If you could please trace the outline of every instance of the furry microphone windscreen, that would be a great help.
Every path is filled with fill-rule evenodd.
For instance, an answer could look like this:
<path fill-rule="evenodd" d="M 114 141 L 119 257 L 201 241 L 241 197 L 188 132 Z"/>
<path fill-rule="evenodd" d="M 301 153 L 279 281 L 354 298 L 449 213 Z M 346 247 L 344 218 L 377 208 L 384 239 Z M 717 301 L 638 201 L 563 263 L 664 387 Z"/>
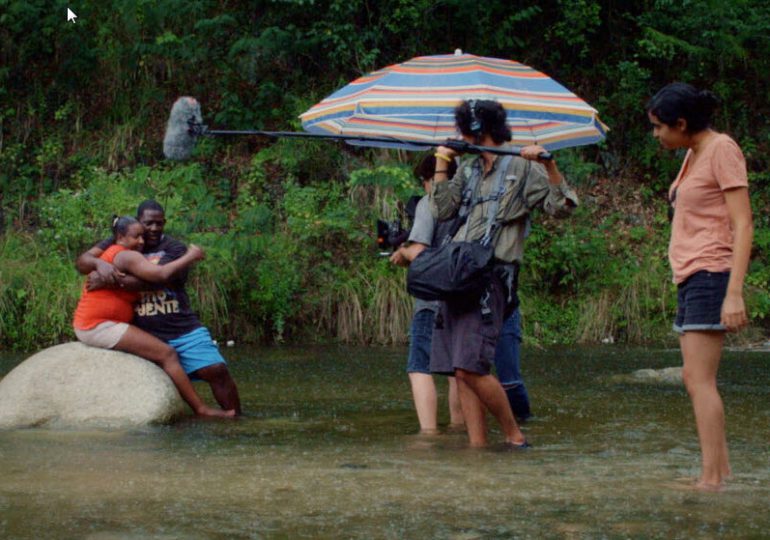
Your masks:
<path fill-rule="evenodd" d="M 163 151 L 166 158 L 174 160 L 184 160 L 189 158 L 195 145 L 195 136 L 190 133 L 188 121 L 191 119 L 198 123 L 202 122 L 200 103 L 192 97 L 181 97 L 177 99 L 172 108 L 165 135 L 163 145 Z"/>

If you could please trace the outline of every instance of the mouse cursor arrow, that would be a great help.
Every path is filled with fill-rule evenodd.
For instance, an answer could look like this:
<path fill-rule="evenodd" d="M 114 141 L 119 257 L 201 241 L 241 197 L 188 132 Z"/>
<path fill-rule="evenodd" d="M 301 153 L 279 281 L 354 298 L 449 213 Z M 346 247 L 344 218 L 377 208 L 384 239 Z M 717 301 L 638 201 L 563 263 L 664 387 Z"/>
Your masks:
<path fill-rule="evenodd" d="M 71 9 L 67 8 L 67 22 L 69 22 L 76 23 L 75 18 L 76 20 L 77 16 Z"/>

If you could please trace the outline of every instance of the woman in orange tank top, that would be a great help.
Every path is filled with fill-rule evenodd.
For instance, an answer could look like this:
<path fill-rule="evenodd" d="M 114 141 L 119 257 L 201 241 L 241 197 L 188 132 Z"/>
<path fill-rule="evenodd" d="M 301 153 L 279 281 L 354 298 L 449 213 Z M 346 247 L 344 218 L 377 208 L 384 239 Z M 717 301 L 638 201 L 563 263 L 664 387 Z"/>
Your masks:
<path fill-rule="evenodd" d="M 745 160 L 739 147 L 730 137 L 710 129 L 711 118 L 718 102 L 711 92 L 698 90 L 685 83 L 672 83 L 660 90 L 647 105 L 648 116 L 653 128 L 653 136 L 667 149 L 687 148 L 688 152 L 681 169 L 669 192 L 671 203 L 674 208 L 669 256 L 678 293 L 678 309 L 673 329 L 678 332 L 683 360 L 683 379 L 692 402 L 700 444 L 702 470 L 695 487 L 704 490 L 719 490 L 731 474 L 725 432 L 724 407 L 716 384 L 725 331 L 736 331 L 749 324 L 742 292 L 751 250 L 753 228 Z"/>
<path fill-rule="evenodd" d="M 77 338 L 88 345 L 119 350 L 131 353 L 156 363 L 168 374 L 183 398 L 197 415 L 234 417 L 234 410 L 225 411 L 207 406 L 198 395 L 179 362 L 177 353 L 170 345 L 129 323 L 133 317 L 133 304 L 138 298 L 138 293 L 113 289 L 104 289 L 89 291 L 85 285 L 74 316 L 73 324 Z M 192 244 L 183 256 L 165 265 L 155 265 L 145 259 L 140 252 L 144 242 L 143 236 L 144 228 L 136 219 L 127 216 L 113 219 L 113 230 L 115 243 L 99 257 L 111 263 L 120 271 L 130 273 L 140 279 L 150 283 L 161 283 L 166 281 L 174 274 L 204 257 L 203 250 Z"/>

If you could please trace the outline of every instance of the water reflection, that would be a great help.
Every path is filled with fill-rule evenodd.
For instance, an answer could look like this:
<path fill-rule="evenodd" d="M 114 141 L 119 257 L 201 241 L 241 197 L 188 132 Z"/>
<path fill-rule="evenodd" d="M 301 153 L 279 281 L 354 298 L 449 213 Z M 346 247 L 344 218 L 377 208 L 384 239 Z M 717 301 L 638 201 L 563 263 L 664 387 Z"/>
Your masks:
<path fill-rule="evenodd" d="M 525 350 L 524 369 L 537 417 L 524 428 L 535 448 L 513 453 L 496 444 L 485 450 L 468 450 L 464 433 L 446 431 L 436 435 L 418 435 L 403 364 L 404 350 L 327 347 L 225 350 L 241 389 L 246 417 L 230 422 L 186 420 L 173 425 L 123 432 L 85 432 L 34 430 L 0 432 L 0 538 L 86 538 L 90 540 L 278 538 L 443 538 L 752 537 L 766 536 L 770 520 L 767 510 L 770 450 L 768 446 L 770 356 L 728 352 L 720 377 L 727 413 L 734 481 L 724 493 L 716 495 L 689 491 L 687 481 L 697 475 L 699 452 L 688 399 L 683 388 L 622 382 L 611 377 L 647 367 L 655 369 L 679 364 L 678 352 L 606 349 Z M 9 371 L 16 359 L 1 357 L 0 374 Z M 492 433 L 491 440 L 502 440 L 501 433 Z"/>

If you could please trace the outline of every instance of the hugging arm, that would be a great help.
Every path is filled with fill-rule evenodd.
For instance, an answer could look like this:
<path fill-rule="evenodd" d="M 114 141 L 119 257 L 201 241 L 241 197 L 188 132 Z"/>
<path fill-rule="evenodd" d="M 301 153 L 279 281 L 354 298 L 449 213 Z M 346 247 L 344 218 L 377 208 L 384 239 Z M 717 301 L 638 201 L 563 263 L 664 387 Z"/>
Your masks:
<path fill-rule="evenodd" d="M 144 256 L 138 252 L 134 251 L 123 251 L 117 254 L 114 261 L 117 268 L 147 282 L 156 284 L 166 282 L 175 274 L 187 268 L 193 263 L 204 258 L 203 250 L 197 246 L 192 245 L 182 257 L 163 265 L 156 265 L 146 260 Z"/>
<path fill-rule="evenodd" d="M 77 270 L 82 274 L 88 275 L 94 272 L 100 281 L 106 285 L 117 285 L 121 277 L 126 276 L 112 264 L 100 258 L 104 250 L 97 245 L 80 255 L 76 261 L 75 265 Z"/>
<path fill-rule="evenodd" d="M 121 289 L 131 291 L 143 291 L 153 289 L 153 285 L 134 276 L 126 274 L 110 263 L 100 258 L 104 251 L 97 244 L 79 256 L 75 265 L 77 270 L 82 274 L 87 275 L 86 286 L 88 290 L 107 289 Z"/>

